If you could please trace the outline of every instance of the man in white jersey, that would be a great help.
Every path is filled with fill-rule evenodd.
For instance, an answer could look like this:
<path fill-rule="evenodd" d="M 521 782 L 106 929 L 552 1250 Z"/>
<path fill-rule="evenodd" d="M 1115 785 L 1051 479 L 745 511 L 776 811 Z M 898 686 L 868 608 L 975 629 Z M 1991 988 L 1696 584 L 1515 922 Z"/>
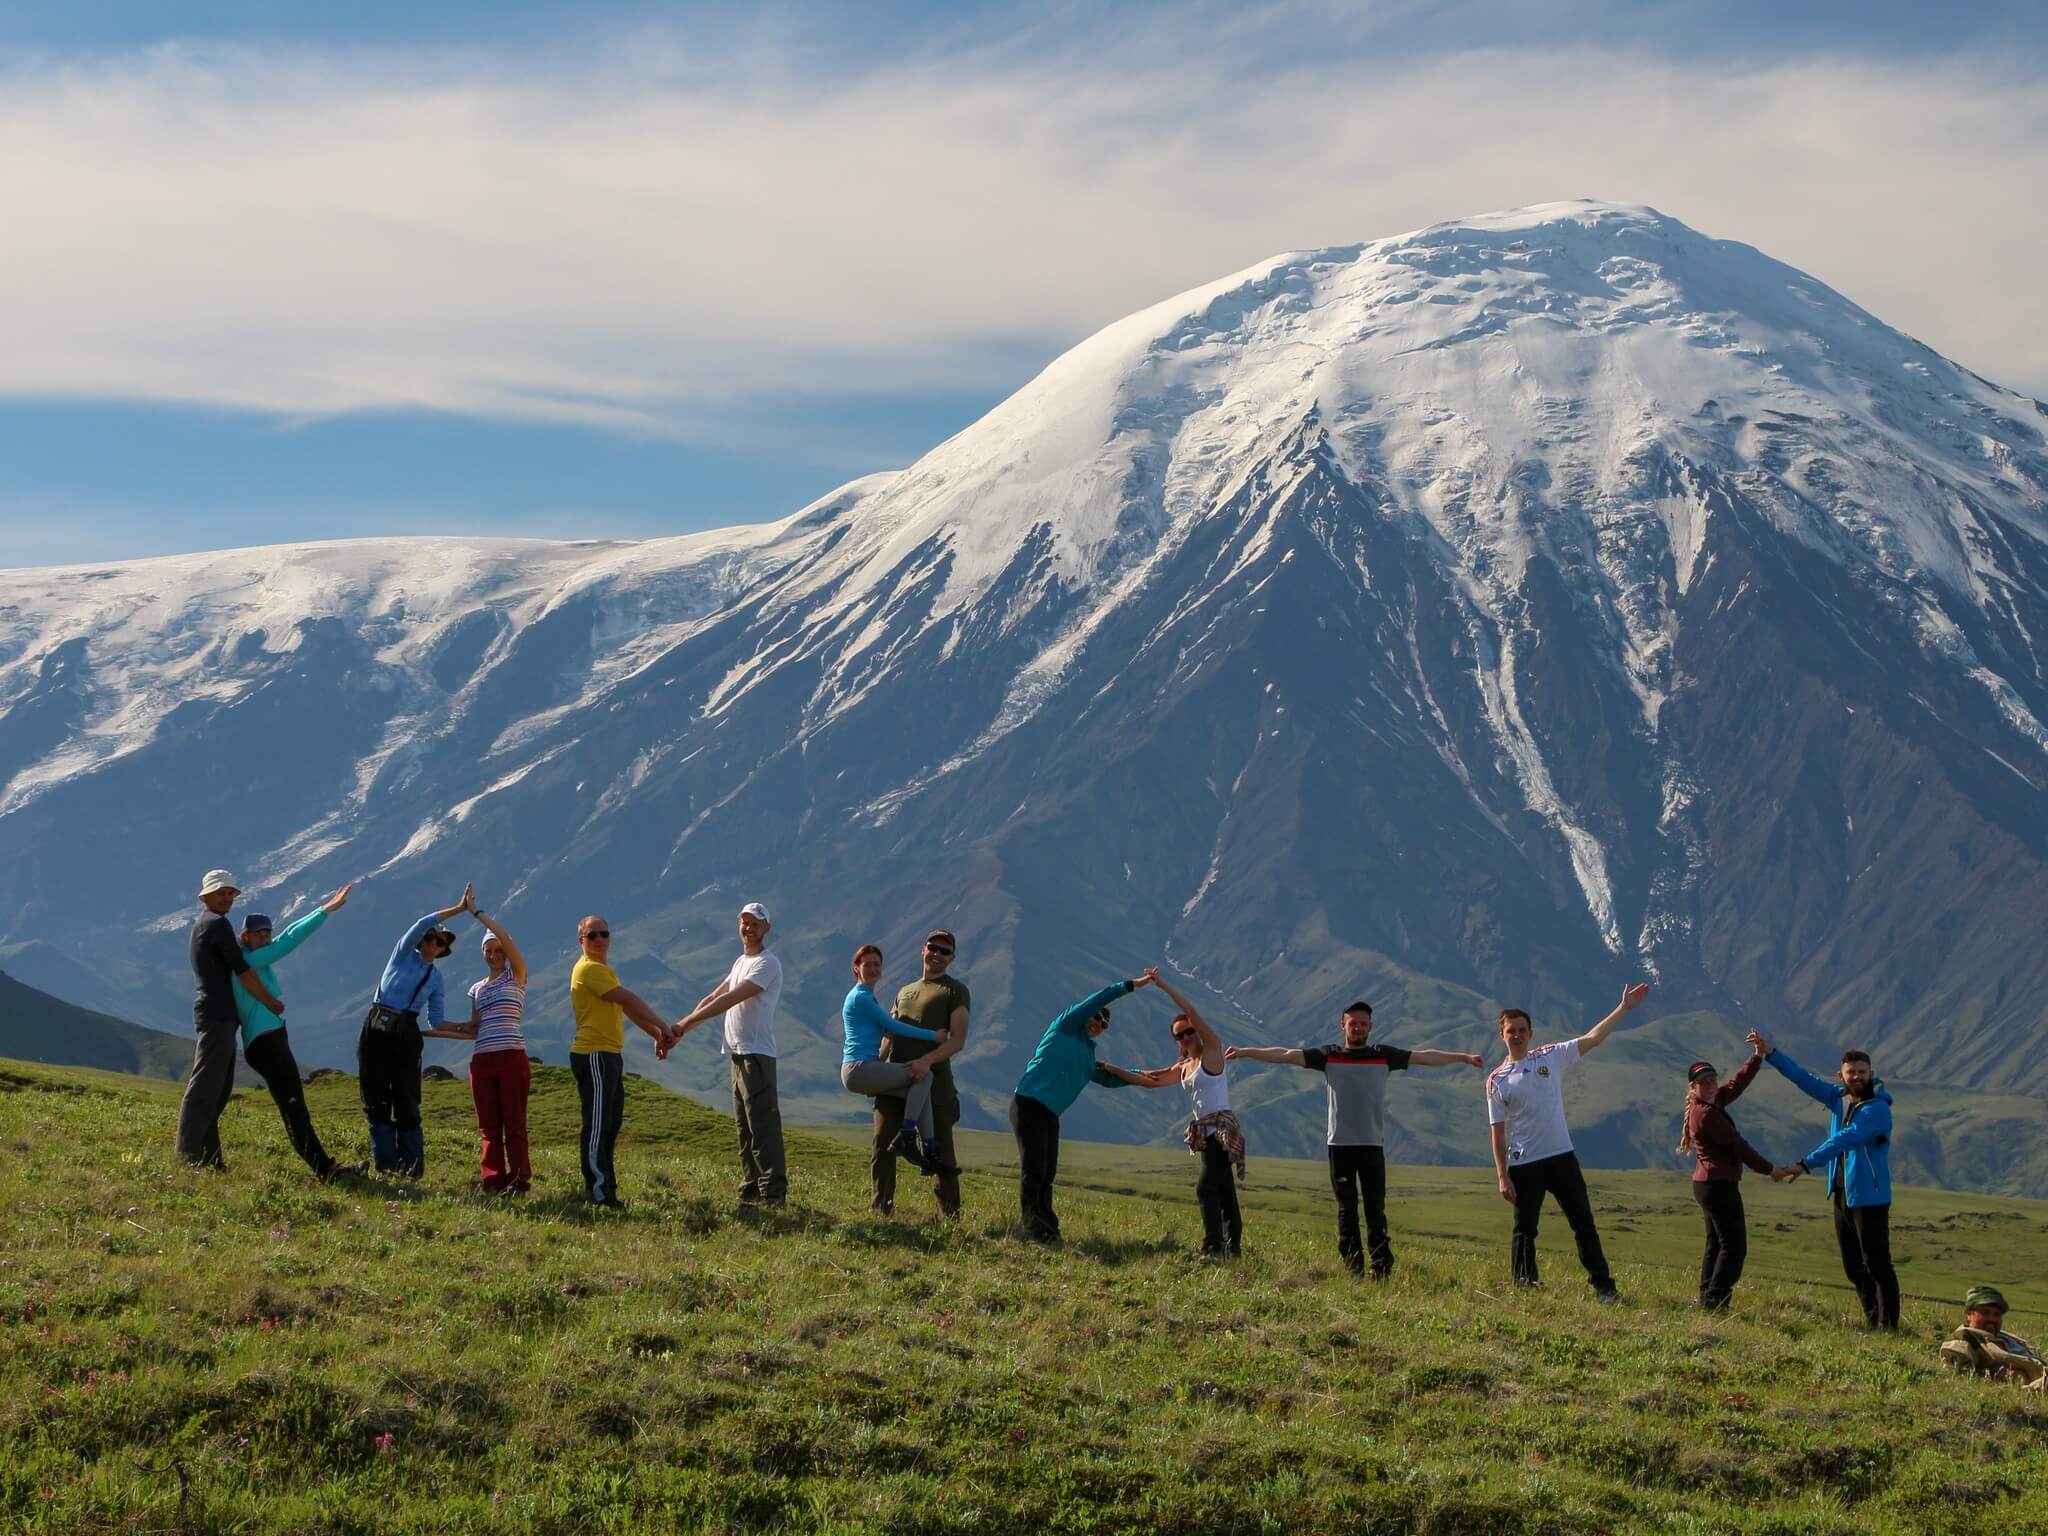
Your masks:
<path fill-rule="evenodd" d="M 732 1090 L 742 1171 L 741 1204 L 780 1207 L 786 1203 L 787 1174 L 776 1078 L 776 1048 L 772 1026 L 783 982 L 781 962 L 764 947 L 771 923 L 766 907 L 753 901 L 740 909 L 738 924 L 742 950 L 725 980 L 674 1026 L 666 1046 L 671 1047 L 691 1029 L 713 1017 L 725 1015 L 722 1050 L 730 1059 Z"/>
<path fill-rule="evenodd" d="M 1601 1247 L 1583 1174 L 1571 1143 L 1562 1100 L 1562 1077 L 1586 1054 L 1603 1043 L 1622 1017 L 1647 999 L 1649 983 L 1626 986 L 1619 1006 L 1578 1038 L 1531 1048 L 1531 1017 L 1522 1009 L 1506 1009 L 1500 1015 L 1500 1031 L 1509 1055 L 1487 1078 L 1486 1093 L 1493 1155 L 1501 1196 L 1515 1207 L 1511 1264 L 1516 1285 L 1538 1284 L 1536 1239 L 1544 1195 L 1554 1195 L 1573 1230 L 1579 1258 L 1600 1301 L 1615 1301 L 1616 1290 Z"/>

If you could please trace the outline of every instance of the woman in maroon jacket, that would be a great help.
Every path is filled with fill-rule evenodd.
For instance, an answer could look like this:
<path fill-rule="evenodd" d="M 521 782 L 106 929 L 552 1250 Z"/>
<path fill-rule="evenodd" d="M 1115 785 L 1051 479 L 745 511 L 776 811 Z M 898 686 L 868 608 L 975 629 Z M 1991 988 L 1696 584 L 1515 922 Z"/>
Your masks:
<path fill-rule="evenodd" d="M 1706 1221 L 1706 1239 L 1700 1277 L 1699 1305 L 1705 1310 L 1725 1310 L 1746 1261 L 1746 1224 L 1739 1184 L 1744 1163 L 1761 1173 L 1775 1175 L 1774 1166 L 1742 1138 L 1725 1106 L 1741 1095 L 1764 1062 L 1761 1054 L 1753 1054 L 1724 1085 L 1710 1062 L 1697 1061 L 1689 1069 L 1682 1135 L 1676 1151 L 1696 1155 L 1692 1189 Z"/>

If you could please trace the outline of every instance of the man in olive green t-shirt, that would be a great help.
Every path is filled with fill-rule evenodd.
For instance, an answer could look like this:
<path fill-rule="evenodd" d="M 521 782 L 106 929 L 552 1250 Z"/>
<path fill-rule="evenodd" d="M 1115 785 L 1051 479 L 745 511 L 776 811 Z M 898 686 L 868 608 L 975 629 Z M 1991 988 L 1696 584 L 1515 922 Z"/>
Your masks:
<path fill-rule="evenodd" d="M 953 933 L 940 929 L 929 934 L 922 953 L 923 976 L 899 990 L 892 1012 L 894 1017 L 931 1031 L 939 1037 L 936 1044 L 897 1036 L 888 1037 L 889 1060 L 901 1062 L 928 1056 L 931 1063 L 931 1100 L 940 1163 L 931 1170 L 938 1208 L 944 1216 L 957 1216 L 960 1205 L 959 1169 L 952 1130 L 960 1117 L 960 1104 L 949 1061 L 963 1046 L 969 1022 L 970 994 L 967 985 L 946 973 L 957 948 Z M 905 1100 L 901 1095 L 875 1097 L 871 1163 L 872 1209 L 884 1215 L 892 1211 L 897 1171 L 893 1145 L 904 1120 Z"/>

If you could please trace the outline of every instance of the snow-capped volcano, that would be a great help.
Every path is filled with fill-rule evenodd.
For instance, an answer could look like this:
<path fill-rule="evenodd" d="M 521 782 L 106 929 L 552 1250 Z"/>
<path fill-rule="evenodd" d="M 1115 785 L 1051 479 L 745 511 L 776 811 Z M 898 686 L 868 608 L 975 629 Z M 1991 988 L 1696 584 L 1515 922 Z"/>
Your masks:
<path fill-rule="evenodd" d="M 1713 1041 L 1747 1018 L 1818 1044 L 1850 1032 L 1896 1076 L 1998 1088 L 2021 1083 L 2010 1047 L 2039 1021 L 2048 810 L 2048 412 L 1955 366 L 1800 272 L 1641 207 L 1578 201 L 1444 224 L 1367 245 L 1283 256 L 1129 317 L 1077 346 L 995 411 L 902 472 L 865 478 L 778 524 L 641 544 L 376 539 L 0 576 L 0 951 L 34 984 L 177 1029 L 182 927 L 197 871 L 231 863 L 280 911 L 353 877 L 370 877 L 344 922 L 294 960 L 301 1055 L 340 1061 L 390 932 L 474 875 L 556 971 L 578 914 L 606 910 L 652 992 L 678 1012 L 715 979 L 738 901 L 769 900 L 788 969 L 786 1073 L 836 1111 L 828 1037 L 852 946 L 873 937 L 898 956 L 933 922 L 959 928 L 977 1011 L 968 1087 L 992 1119 L 1046 1016 L 1086 987 L 1162 957 L 1207 985 L 1237 1038 L 1305 1039 L 1354 994 L 1374 996 L 1389 1039 L 1478 1047 L 1510 998 L 1565 1026 L 1646 966 Z M 1407 1152 L 1483 1156 L 1468 1104 L 1415 1094 Z M 1307 1098 L 1268 1073 L 1270 1143 L 1311 1141 Z M 1586 1140 L 1618 1157 L 1656 1144 L 1621 1112 Z M 63 918 L 141 937 L 117 960 Z M 1133 1009 L 1131 1060 L 1164 1052 Z M 1115 1102 L 1087 1129 L 1112 1134 L 1134 1107 Z M 686 1057 L 679 1080 L 710 1083 L 715 1064 Z"/>

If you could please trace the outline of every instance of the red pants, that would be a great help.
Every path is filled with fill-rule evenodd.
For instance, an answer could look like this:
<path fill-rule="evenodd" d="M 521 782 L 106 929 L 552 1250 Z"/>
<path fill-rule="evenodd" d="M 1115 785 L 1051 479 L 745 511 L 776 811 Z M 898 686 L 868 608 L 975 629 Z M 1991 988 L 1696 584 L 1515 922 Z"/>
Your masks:
<path fill-rule="evenodd" d="M 470 1082 L 483 1142 L 480 1175 L 484 1189 L 494 1191 L 509 1188 L 526 1191 L 532 1182 L 527 1129 L 527 1112 L 532 1068 L 523 1050 L 507 1049 L 472 1056 Z"/>

